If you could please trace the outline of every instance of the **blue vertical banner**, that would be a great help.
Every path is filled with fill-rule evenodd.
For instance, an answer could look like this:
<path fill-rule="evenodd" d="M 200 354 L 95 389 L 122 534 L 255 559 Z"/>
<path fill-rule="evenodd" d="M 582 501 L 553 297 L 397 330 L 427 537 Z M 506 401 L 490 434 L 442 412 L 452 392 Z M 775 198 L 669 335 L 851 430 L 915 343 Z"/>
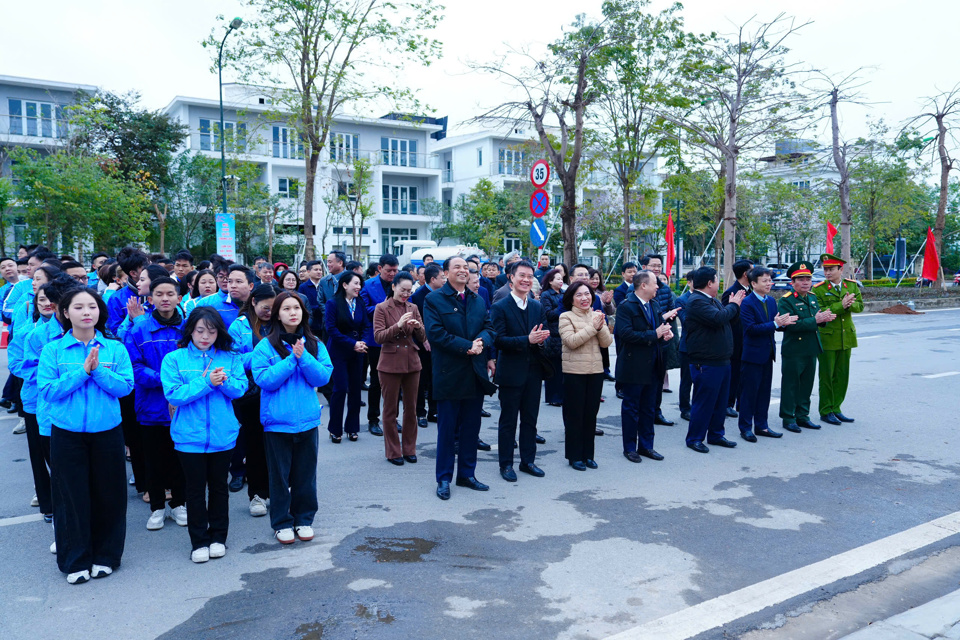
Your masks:
<path fill-rule="evenodd" d="M 235 214 L 231 212 L 225 213 L 220 212 L 216 214 L 216 227 L 217 253 L 228 260 L 236 261 L 235 217 Z"/>

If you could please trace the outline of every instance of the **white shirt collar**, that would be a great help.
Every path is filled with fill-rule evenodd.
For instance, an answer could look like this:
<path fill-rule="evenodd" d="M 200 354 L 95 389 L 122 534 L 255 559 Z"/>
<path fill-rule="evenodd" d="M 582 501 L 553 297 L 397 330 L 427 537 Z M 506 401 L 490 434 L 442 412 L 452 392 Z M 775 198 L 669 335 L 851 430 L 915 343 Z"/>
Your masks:
<path fill-rule="evenodd" d="M 512 290 L 510 294 L 515 301 L 517 305 L 521 310 L 525 310 L 527 307 L 527 299 L 525 298 L 522 299 L 516 295 Z"/>

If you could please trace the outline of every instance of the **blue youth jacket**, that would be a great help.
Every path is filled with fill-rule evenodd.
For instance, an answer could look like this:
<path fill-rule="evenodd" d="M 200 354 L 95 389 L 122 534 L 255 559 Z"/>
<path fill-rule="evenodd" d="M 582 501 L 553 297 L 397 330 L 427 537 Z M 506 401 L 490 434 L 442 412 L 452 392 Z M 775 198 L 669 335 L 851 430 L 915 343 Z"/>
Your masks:
<path fill-rule="evenodd" d="M 138 422 L 147 425 L 170 425 L 170 414 L 167 400 L 164 394 L 160 373 L 163 360 L 167 354 L 177 349 L 177 343 L 181 336 L 185 322 L 181 316 L 178 325 L 162 325 L 151 313 L 140 316 L 124 340 L 130 356 L 135 378 L 135 406 Z"/>
<path fill-rule="evenodd" d="M 26 335 L 20 336 L 23 344 L 23 358 L 19 369 L 22 373 L 18 376 L 23 379 L 23 385 L 21 391 L 21 403 L 25 412 L 38 415 L 38 398 L 39 394 L 37 376 L 40 357 L 44 346 L 53 341 L 59 339 L 63 332 L 59 321 L 54 318 L 45 318 L 41 315 L 40 319 Z"/>
<path fill-rule="evenodd" d="M 121 324 L 127 318 L 127 302 L 130 297 L 138 297 L 138 293 L 136 289 L 132 288 L 128 284 L 115 292 L 106 303 L 108 313 L 108 317 L 106 325 L 109 331 L 116 336 Z"/>
<path fill-rule="evenodd" d="M 253 380 L 261 387 L 261 420 L 265 432 L 299 433 L 319 426 L 321 419 L 321 406 L 315 389 L 328 383 L 333 371 L 333 367 L 325 346 L 318 341 L 318 353 L 315 358 L 307 351 L 298 359 L 292 353 L 283 360 L 267 339 L 263 339 L 254 349 L 252 361 Z"/>
<path fill-rule="evenodd" d="M 225 325 L 229 328 L 233 322 L 237 319 L 239 312 L 239 307 L 234 303 L 229 294 L 218 291 L 215 293 L 200 299 L 196 304 L 194 308 L 202 306 L 210 306 L 216 309 L 220 313 Z"/>

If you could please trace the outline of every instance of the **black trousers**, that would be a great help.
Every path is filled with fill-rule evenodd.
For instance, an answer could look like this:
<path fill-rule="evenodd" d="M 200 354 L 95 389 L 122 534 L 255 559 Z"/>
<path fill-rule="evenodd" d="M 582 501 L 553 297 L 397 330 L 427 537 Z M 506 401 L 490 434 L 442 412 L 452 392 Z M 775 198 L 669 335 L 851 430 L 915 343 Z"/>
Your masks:
<path fill-rule="evenodd" d="M 268 432 L 264 433 L 270 480 L 271 496 L 270 513 L 271 525 L 275 531 L 287 528 L 303 526 L 312 526 L 318 507 L 317 485 L 318 427 L 299 433 Z"/>
<path fill-rule="evenodd" d="M 143 433 L 136 416 L 135 399 L 135 391 L 119 399 L 121 412 L 121 421 L 124 443 L 129 450 L 131 466 L 135 479 L 135 488 L 138 493 L 147 492 L 147 474 L 145 458 L 143 448 Z"/>
<path fill-rule="evenodd" d="M 4 385 L 2 393 L 2 399 L 13 400 L 13 390 L 14 380 L 15 376 L 9 375 Z"/>
<path fill-rule="evenodd" d="M 692 380 L 690 372 L 690 363 L 689 358 L 686 352 L 679 351 L 680 363 L 680 381 L 678 393 L 679 407 L 682 412 L 691 410 L 691 396 Z"/>
<path fill-rule="evenodd" d="M 238 438 L 238 443 L 243 440 L 246 462 L 245 467 L 248 497 L 252 500 L 255 495 L 265 499 L 270 497 L 269 486 L 269 480 L 264 443 L 263 428 L 260 418 L 260 392 L 254 394 L 246 395 L 233 401 L 234 412 L 241 427 L 241 431 Z"/>
<path fill-rule="evenodd" d="M 432 380 L 433 374 L 431 353 L 422 348 L 418 353 L 422 368 L 420 373 L 417 406 L 416 408 L 418 417 L 437 416 L 437 409 L 433 397 Z"/>
<path fill-rule="evenodd" d="M 333 373 L 331 379 L 333 389 L 329 405 L 330 411 L 328 425 L 328 432 L 337 437 L 341 437 L 345 433 L 359 433 L 362 385 L 364 381 L 363 372 L 363 355 L 359 353 L 353 353 L 347 359 L 333 358 Z M 346 417 L 344 417 L 344 408 L 346 404 Z"/>
<path fill-rule="evenodd" d="M 21 393 L 23 382 L 22 378 L 17 377 L 10 373 L 9 379 L 13 379 L 12 388 L 12 395 L 11 399 L 19 408 L 18 415 L 21 417 L 25 417 L 25 413 L 22 409 L 21 397 Z"/>
<path fill-rule="evenodd" d="M 229 509 L 228 470 L 233 450 L 213 453 L 197 453 L 177 452 L 186 479 L 186 501 L 189 533 L 193 550 L 208 546 L 213 542 L 226 543 L 229 523 Z"/>
<path fill-rule="evenodd" d="M 183 470 L 177 457 L 171 437 L 169 425 L 141 425 L 142 429 L 146 472 L 146 491 L 150 494 L 150 511 L 163 510 L 165 505 L 165 489 L 171 489 L 170 507 L 174 508 L 185 504 L 185 480 Z"/>
<path fill-rule="evenodd" d="M 498 450 L 500 469 L 512 466 L 514 461 L 514 442 L 517 438 L 517 428 L 519 416 L 519 444 L 520 462 L 524 464 L 533 464 L 536 456 L 536 444 L 537 426 L 540 403 L 540 392 L 543 380 L 539 366 L 530 367 L 524 385 L 512 387 L 499 386 L 499 398 L 501 409 L 498 427 Z"/>
<path fill-rule="evenodd" d="M 548 358 L 554 369 L 554 375 L 544 381 L 544 389 L 545 403 L 562 404 L 564 400 L 564 375 L 562 371 L 562 354 L 559 353 L 554 356 L 549 356 Z"/>
<path fill-rule="evenodd" d="M 584 461 L 594 458 L 596 420 L 599 409 L 603 380 L 603 373 L 585 375 L 564 373 L 563 380 L 564 397 L 562 410 L 565 434 L 565 457 L 571 461 Z"/>
<path fill-rule="evenodd" d="M 115 569 L 120 566 L 125 543 L 127 499 L 123 432 L 119 427 L 96 433 L 81 433 L 61 429 L 54 425 L 50 441 L 51 459 L 51 480 L 58 568 L 68 574 L 91 569 L 93 563 Z"/>
<path fill-rule="evenodd" d="M 367 414 L 368 422 L 378 422 L 381 414 L 381 398 L 382 392 L 378 372 L 378 366 L 381 349 L 380 347 L 368 346 L 367 357 L 369 363 L 371 375 L 367 401 Z"/>
<path fill-rule="evenodd" d="M 740 353 L 735 352 L 731 360 L 731 367 L 730 386 L 728 392 L 727 406 L 732 408 L 737 406 L 740 394 L 741 366 Z"/>
<path fill-rule="evenodd" d="M 40 435 L 36 415 L 27 413 L 25 419 L 29 455 L 34 482 L 35 490 L 39 504 L 40 512 L 44 514 L 53 514 L 50 472 L 48 468 L 50 461 L 50 438 Z"/>

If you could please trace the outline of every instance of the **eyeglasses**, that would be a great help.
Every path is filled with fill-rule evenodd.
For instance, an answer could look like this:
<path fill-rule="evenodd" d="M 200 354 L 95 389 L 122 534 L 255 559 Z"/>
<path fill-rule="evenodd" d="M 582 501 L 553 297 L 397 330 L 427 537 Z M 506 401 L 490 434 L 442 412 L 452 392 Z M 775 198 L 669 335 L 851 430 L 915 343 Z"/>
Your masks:
<path fill-rule="evenodd" d="M 73 275 L 71 277 L 80 283 L 87 283 L 89 280 L 89 276 L 87 275 Z"/>

